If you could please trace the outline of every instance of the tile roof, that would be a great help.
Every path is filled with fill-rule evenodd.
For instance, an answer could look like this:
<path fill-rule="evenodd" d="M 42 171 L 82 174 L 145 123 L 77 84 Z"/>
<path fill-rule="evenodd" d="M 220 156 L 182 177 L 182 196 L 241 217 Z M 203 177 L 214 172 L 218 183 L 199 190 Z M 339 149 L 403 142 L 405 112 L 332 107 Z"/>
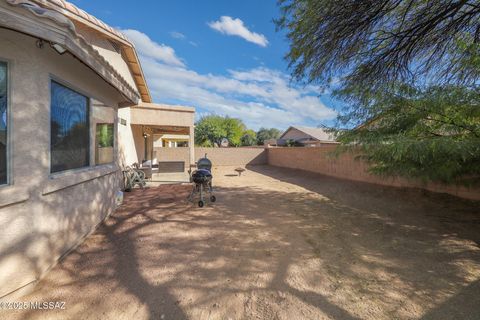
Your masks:
<path fill-rule="evenodd" d="M 280 138 L 282 138 L 291 128 L 296 129 L 315 139 L 320 141 L 333 142 L 335 141 L 335 136 L 331 133 L 326 132 L 325 129 L 321 128 L 316 128 L 306 127 L 296 126 L 294 127 L 292 126 L 286 130 L 282 135 Z"/>
<path fill-rule="evenodd" d="M 134 46 L 121 32 L 115 29 L 88 13 L 69 2 L 64 0 L 29 0 L 41 6 L 52 8 L 77 22 L 102 33 L 109 38 L 121 43 L 125 55 L 126 61 L 132 74 L 137 87 L 144 102 L 152 102 L 152 100 L 144 74 Z"/>
<path fill-rule="evenodd" d="M 124 40 L 128 42 L 130 41 L 119 31 L 113 28 L 102 21 L 98 19 L 94 16 L 88 13 L 69 2 L 64 0 L 44 0 L 36 2 L 49 2 L 54 4 L 84 19 L 106 31 Z"/>

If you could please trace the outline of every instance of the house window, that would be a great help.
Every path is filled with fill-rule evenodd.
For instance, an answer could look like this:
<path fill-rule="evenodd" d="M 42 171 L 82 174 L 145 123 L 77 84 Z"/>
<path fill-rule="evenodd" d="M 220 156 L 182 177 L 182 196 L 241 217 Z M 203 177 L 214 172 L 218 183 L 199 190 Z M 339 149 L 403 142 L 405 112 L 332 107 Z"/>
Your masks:
<path fill-rule="evenodd" d="M 0 185 L 8 183 L 7 178 L 7 66 L 4 62 L 0 62 Z"/>
<path fill-rule="evenodd" d="M 114 127 L 113 123 L 97 123 L 96 128 L 95 161 L 96 165 L 103 164 L 112 163 L 114 160 Z"/>
<path fill-rule="evenodd" d="M 78 93 L 52 80 L 51 85 L 51 173 L 85 167 L 89 165 L 89 99 L 85 96 Z"/>
<path fill-rule="evenodd" d="M 106 105 L 100 101 L 93 99 L 91 101 L 91 125 L 94 130 L 95 141 L 94 148 L 95 165 L 99 165 L 103 164 L 112 163 L 114 159 L 115 119 L 115 109 Z"/>
<path fill-rule="evenodd" d="M 188 147 L 188 142 L 186 141 L 178 141 L 177 143 L 177 147 Z"/>

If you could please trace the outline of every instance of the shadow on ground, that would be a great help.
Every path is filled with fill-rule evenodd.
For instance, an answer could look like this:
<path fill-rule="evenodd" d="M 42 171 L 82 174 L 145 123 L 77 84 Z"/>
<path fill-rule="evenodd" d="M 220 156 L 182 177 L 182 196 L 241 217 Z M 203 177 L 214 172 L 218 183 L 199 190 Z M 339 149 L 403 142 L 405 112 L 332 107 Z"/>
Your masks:
<path fill-rule="evenodd" d="M 320 319 L 390 319 L 394 318 L 427 319 L 479 319 L 480 240 L 478 203 L 462 201 L 452 197 L 350 182 L 302 172 L 260 166 L 251 168 L 240 177 L 229 175 L 225 168 L 214 172 L 218 202 L 201 209 L 185 201 L 190 186 L 165 186 L 135 191 L 126 195 L 125 204 L 99 228 L 97 232 L 62 262 L 41 282 L 36 291 L 25 299 L 29 301 L 66 301 L 67 311 L 29 311 L 7 314 L 13 318 L 104 319 Z"/>

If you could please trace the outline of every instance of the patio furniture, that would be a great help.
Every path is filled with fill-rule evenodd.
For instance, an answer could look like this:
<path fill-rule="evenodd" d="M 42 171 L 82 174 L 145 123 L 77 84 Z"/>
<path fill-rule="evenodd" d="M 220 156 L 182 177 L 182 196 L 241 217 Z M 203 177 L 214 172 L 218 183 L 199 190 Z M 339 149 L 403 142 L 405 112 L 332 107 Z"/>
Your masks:
<path fill-rule="evenodd" d="M 144 188 L 146 184 L 145 179 L 145 174 L 143 171 L 138 169 L 134 167 L 127 166 L 124 170 L 122 170 L 124 177 L 124 190 L 127 192 L 131 191 L 136 185 L 140 185 L 138 186 L 143 189 Z"/>
<path fill-rule="evenodd" d="M 185 172 L 185 161 L 160 161 L 157 166 L 158 168 L 158 172 L 161 173 L 183 172 Z"/>
<path fill-rule="evenodd" d="M 147 167 L 143 166 L 137 169 L 138 170 L 139 170 L 143 172 L 144 174 L 144 179 L 151 179 L 152 177 L 152 173 L 153 169 L 151 167 Z"/>
<path fill-rule="evenodd" d="M 193 174 L 189 169 L 190 177 L 190 181 L 194 183 L 192 190 L 188 198 L 189 201 L 193 201 L 193 199 L 198 193 L 199 195 L 198 207 L 202 207 L 205 205 L 204 192 L 207 191 L 210 195 L 209 199 L 212 203 L 216 201 L 216 198 L 213 194 L 212 181 L 213 177 L 211 173 L 212 164 L 210 160 L 207 158 L 207 154 L 205 154 L 204 158 L 199 159 L 197 163 L 197 170 L 193 171 Z"/>
<path fill-rule="evenodd" d="M 235 170 L 238 174 L 239 178 L 243 172 L 247 170 L 243 168 L 238 167 L 240 168 L 236 168 Z"/>

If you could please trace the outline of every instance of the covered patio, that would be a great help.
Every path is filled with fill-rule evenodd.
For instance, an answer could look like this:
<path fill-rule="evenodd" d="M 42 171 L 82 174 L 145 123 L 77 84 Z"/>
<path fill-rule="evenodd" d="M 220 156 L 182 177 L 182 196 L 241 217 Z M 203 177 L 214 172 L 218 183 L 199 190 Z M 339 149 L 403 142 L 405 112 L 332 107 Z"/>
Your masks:
<path fill-rule="evenodd" d="M 123 139 L 121 144 L 124 148 L 124 152 L 127 166 L 137 162 L 142 168 L 151 182 L 188 182 L 188 170 L 195 161 L 194 148 L 194 108 L 181 106 L 176 106 L 142 103 L 119 115 L 125 117 L 125 128 L 120 127 L 120 133 Z M 122 135 L 122 131 L 127 132 Z"/>
<path fill-rule="evenodd" d="M 50 272 L 24 301 L 65 301 L 65 310 L 44 310 L 0 311 L 2 319 L 225 319 L 480 319 L 480 244 L 478 203 L 462 200 L 446 195 L 398 189 L 336 179 L 316 174 L 265 166 L 253 166 L 239 178 L 233 171 L 234 167 L 224 167 L 213 171 L 218 201 L 201 209 L 185 200 L 190 187 L 186 185 L 173 185 L 137 190 L 126 195 L 125 203 L 89 238 Z"/>

